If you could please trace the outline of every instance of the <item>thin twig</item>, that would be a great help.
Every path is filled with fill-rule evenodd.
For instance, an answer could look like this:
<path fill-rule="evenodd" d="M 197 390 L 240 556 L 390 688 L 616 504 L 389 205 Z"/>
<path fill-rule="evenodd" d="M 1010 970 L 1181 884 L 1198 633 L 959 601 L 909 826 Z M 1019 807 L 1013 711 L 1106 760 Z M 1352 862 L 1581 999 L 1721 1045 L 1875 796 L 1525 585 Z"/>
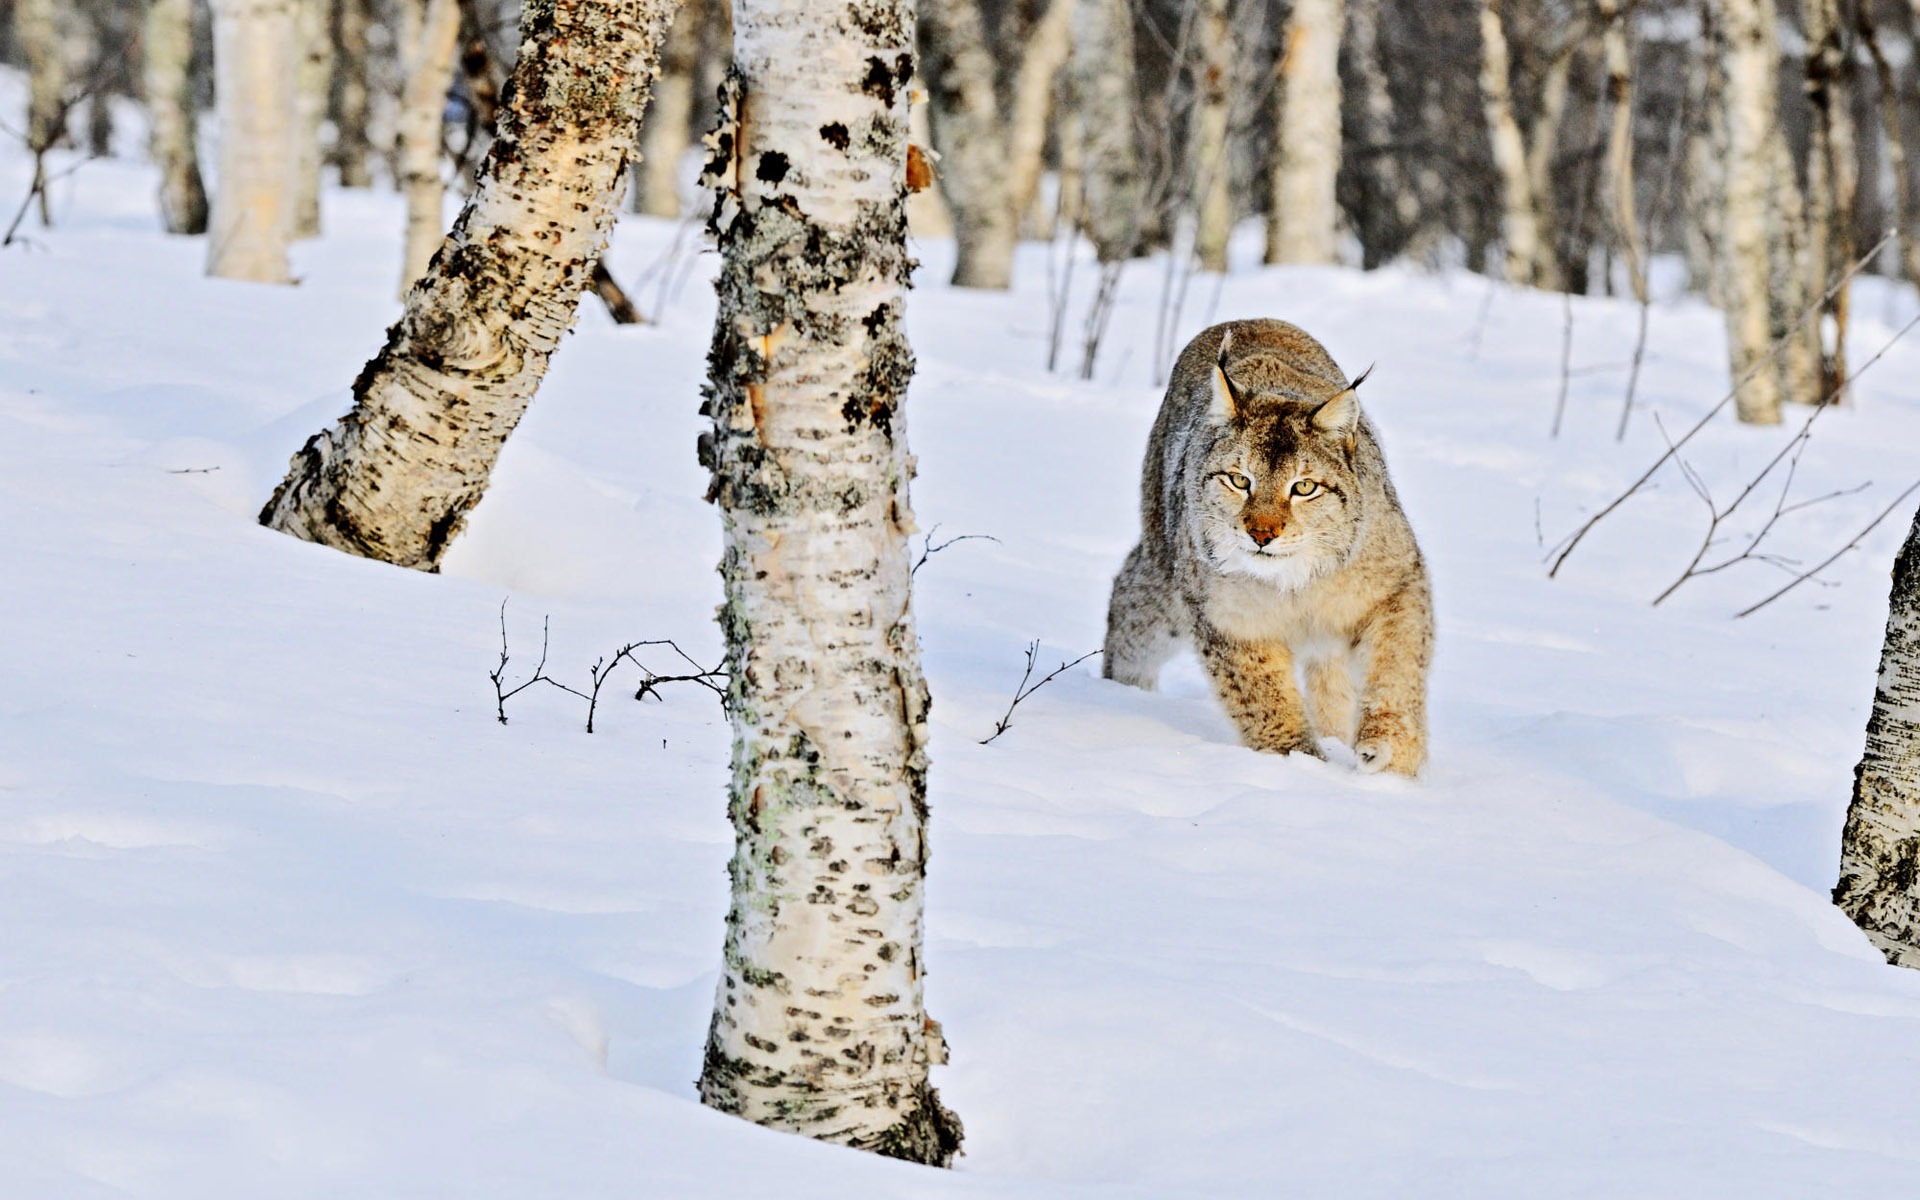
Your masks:
<path fill-rule="evenodd" d="M 1013 714 L 1019 704 L 1042 687 L 1064 672 L 1098 654 L 1100 650 L 1090 651 L 1069 662 L 1064 662 L 1049 674 L 1029 685 L 1035 666 L 1040 641 L 1034 640 L 1025 650 L 1026 664 L 1021 681 L 1006 712 L 997 723 L 992 734 L 980 741 L 982 745 L 990 743 L 1010 728 Z"/>
<path fill-rule="evenodd" d="M 934 540 L 940 527 L 937 523 L 925 536 L 921 553 L 910 570 L 910 575 L 917 575 L 918 570 L 934 555 L 960 542 L 968 540 L 989 540 L 999 544 L 999 539 L 990 535 L 968 534 L 955 536 L 936 544 Z"/>
<path fill-rule="evenodd" d="M 1762 600 L 1735 614 L 1736 619 L 1745 617 L 1772 603 L 1803 583 L 1815 578 L 1819 573 L 1848 552 L 1854 549 L 1889 515 L 1901 506 L 1905 500 L 1920 488 L 1920 480 L 1915 480 L 1864 528 L 1837 551 Z"/>

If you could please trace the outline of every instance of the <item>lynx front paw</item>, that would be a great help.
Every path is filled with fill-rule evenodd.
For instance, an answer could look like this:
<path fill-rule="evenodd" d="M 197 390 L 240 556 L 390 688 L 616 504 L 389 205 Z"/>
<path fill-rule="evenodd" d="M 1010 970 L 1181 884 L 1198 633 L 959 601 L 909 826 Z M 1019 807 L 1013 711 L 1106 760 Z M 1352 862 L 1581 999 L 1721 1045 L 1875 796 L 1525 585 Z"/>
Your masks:
<path fill-rule="evenodd" d="M 1354 747 L 1359 770 L 1364 773 L 1389 772 L 1409 777 L 1416 775 L 1425 762 L 1426 754 L 1424 732 L 1409 727 L 1403 721 L 1370 717 L 1363 719 Z"/>

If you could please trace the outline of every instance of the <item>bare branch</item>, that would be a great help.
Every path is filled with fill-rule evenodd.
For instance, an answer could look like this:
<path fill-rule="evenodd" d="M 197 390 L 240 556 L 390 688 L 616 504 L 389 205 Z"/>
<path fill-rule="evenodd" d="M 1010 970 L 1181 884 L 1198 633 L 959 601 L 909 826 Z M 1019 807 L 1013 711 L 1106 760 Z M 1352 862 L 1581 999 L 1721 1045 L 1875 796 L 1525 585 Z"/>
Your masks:
<path fill-rule="evenodd" d="M 1069 662 L 1063 662 L 1050 673 L 1029 685 L 1036 663 L 1039 641 L 1035 639 L 1025 650 L 1026 663 L 1022 678 L 1008 709 L 996 724 L 994 732 L 979 743 L 983 745 L 990 743 L 1010 728 L 1013 714 L 1018 705 L 1035 692 L 1069 669 L 1100 653 L 1099 649 L 1088 652 Z"/>
<path fill-rule="evenodd" d="M 1801 573 L 1788 583 L 1762 600 L 1735 614 L 1736 618 L 1743 618 L 1769 605 L 1803 583 L 1817 578 L 1818 574 L 1848 552 L 1858 547 L 1868 534 L 1897 509 L 1916 491 L 1920 489 L 1920 480 L 1916 480 L 1901 493 L 1866 526 L 1838 550 L 1815 566 Z"/>

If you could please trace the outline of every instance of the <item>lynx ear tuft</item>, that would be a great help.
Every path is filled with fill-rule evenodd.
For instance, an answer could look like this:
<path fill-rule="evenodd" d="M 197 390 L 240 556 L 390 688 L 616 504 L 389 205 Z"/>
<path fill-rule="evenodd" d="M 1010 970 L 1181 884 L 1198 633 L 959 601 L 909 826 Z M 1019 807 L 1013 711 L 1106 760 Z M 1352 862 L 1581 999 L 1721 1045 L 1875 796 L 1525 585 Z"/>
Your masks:
<path fill-rule="evenodd" d="M 1213 382 L 1213 409 L 1216 414 L 1228 420 L 1238 419 L 1243 407 L 1243 395 L 1231 378 L 1227 370 L 1228 353 L 1232 343 L 1232 331 L 1228 330 L 1223 334 Z"/>
<path fill-rule="evenodd" d="M 1357 381 L 1324 404 L 1313 414 L 1312 423 L 1316 430 L 1323 433 L 1340 434 L 1351 437 L 1355 431 L 1360 413 L 1360 407 L 1355 389 Z"/>

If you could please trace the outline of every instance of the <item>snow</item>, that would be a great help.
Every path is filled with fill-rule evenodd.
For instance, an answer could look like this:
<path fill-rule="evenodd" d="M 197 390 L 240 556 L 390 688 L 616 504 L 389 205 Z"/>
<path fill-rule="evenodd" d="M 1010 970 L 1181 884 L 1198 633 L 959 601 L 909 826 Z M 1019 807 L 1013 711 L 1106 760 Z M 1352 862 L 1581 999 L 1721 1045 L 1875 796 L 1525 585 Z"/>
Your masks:
<path fill-rule="evenodd" d="M 712 298 L 678 225 L 624 218 L 610 262 L 659 324 L 617 329 L 590 300 L 442 577 L 411 573 L 294 542 L 251 520 L 296 446 L 335 413 L 391 318 L 402 209 L 389 194 L 328 193 L 325 238 L 297 249 L 295 289 L 206 281 L 203 242 L 157 234 L 146 168 L 107 160 L 59 181 L 56 227 L 0 254 L 0 869 L 0 1150 L 10 1196 L 33 1197 L 1133 1197 L 1786 1197 L 1905 1194 L 1920 1153 L 1920 975 L 1887 967 L 1827 898 L 1908 504 L 1812 584 L 1741 621 L 1730 617 L 1786 578 L 1756 563 L 1712 575 L 1649 607 L 1694 551 L 1705 509 L 1673 472 L 1602 525 L 1552 581 L 1543 554 L 1660 452 L 1726 388 L 1720 318 L 1693 299 L 1660 300 L 1630 436 L 1612 440 L 1637 314 L 1626 302 L 1577 298 L 1566 429 L 1546 436 L 1560 382 L 1561 301 L 1458 274 L 1257 268 L 1245 242 L 1225 284 L 1193 283 L 1179 335 L 1226 316 L 1279 316 L 1306 324 L 1351 371 L 1378 362 L 1364 392 L 1438 587 L 1431 770 L 1413 784 L 1241 750 L 1189 657 L 1150 695 L 1075 668 L 1028 700 L 988 746 L 1034 638 L 1045 669 L 1100 644 L 1108 581 L 1136 534 L 1137 466 L 1153 411 L 1158 265 L 1129 272 L 1095 383 L 1046 372 L 1046 248 L 1026 247 L 1011 296 L 946 289 L 951 246 L 927 243 L 909 320 L 921 366 L 910 404 L 919 524 L 964 540 L 928 558 L 916 597 L 935 704 L 928 1000 L 954 1051 L 935 1081 L 969 1130 L 958 1170 L 937 1173 L 770 1133 L 703 1109 L 693 1096 L 726 904 L 725 721 L 697 688 L 635 705 L 616 678 L 591 737 L 571 696 L 532 688 L 493 720 L 503 598 L 514 682 L 530 672 L 550 616 L 550 671 L 572 683 L 625 640 L 671 637 L 703 663 L 717 661 L 718 529 L 693 452 Z M 1795 494 L 1874 486 L 1787 517 L 1770 545 L 1808 563 L 1836 550 L 1920 472 L 1920 341 L 1897 345 L 1811 438 Z M 1792 434 L 1721 421 L 1687 452 L 1723 502 Z M 1852 348 L 1861 363 L 1914 312 L 1911 293 L 1871 283 L 1857 294 Z M 23 194 L 24 163 L 0 156 L 0 198 Z"/>

